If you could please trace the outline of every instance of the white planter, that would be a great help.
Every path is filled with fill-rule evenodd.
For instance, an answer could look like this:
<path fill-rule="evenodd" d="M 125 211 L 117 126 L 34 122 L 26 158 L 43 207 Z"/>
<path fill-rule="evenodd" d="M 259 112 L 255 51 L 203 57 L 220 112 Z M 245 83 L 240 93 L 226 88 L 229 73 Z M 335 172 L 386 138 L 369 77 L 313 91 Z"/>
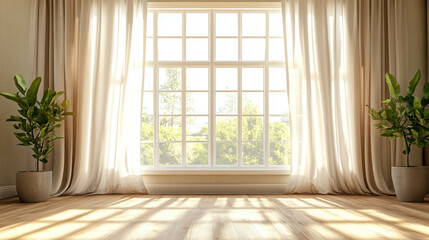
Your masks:
<path fill-rule="evenodd" d="M 427 190 L 427 171 L 425 168 L 417 167 L 392 167 L 392 178 L 396 194 L 398 201 L 409 202 L 419 202 L 423 201 Z"/>
<path fill-rule="evenodd" d="M 52 186 L 52 171 L 43 171 L 39 172 L 16 172 L 16 186 L 18 195 L 21 202 L 40 202 L 47 201 L 50 197 Z"/>

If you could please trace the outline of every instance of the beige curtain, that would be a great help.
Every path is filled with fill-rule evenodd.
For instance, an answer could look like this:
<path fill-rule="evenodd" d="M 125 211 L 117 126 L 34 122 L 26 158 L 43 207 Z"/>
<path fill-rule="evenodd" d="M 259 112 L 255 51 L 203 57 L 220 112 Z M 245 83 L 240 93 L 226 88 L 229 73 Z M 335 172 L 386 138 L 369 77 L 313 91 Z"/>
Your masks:
<path fill-rule="evenodd" d="M 393 74 L 397 77 L 398 81 L 401 86 L 407 86 L 409 80 L 413 76 L 407 76 L 408 72 L 408 45 L 406 19 L 406 1 L 398 0 L 385 0 L 381 1 L 359 0 L 359 27 L 361 79 L 361 132 L 364 154 L 365 177 L 369 188 L 373 193 L 384 194 L 393 194 L 394 192 L 391 176 L 391 166 L 399 166 L 405 164 L 404 155 L 401 153 L 404 148 L 402 143 L 399 139 L 394 141 L 385 138 L 381 138 L 378 134 L 379 130 L 372 126 L 375 123 L 366 116 L 367 111 L 363 106 L 368 105 L 378 108 L 381 108 L 381 101 L 389 97 L 388 90 L 384 80 L 384 74 L 388 72 Z M 412 151 L 414 158 L 422 158 L 421 150 L 416 148 Z M 402 91 L 405 91 L 406 87 L 402 87 Z"/>
<path fill-rule="evenodd" d="M 387 98 L 383 74 L 389 72 L 406 81 L 407 40 L 405 35 L 405 7 L 402 1 L 387 0 L 381 1 L 362 0 L 358 1 L 338 0 L 282 0 L 287 62 L 286 66 L 288 78 L 291 124 L 292 162 L 288 193 L 317 193 L 394 194 L 389 168 L 402 160 L 400 145 L 380 137 L 369 119 L 365 105 L 379 107 L 381 100 Z"/>
<path fill-rule="evenodd" d="M 146 5 L 146 0 L 33 0 L 31 32 L 33 47 L 35 74 L 44 78 L 44 87 L 67 91 L 65 97 L 71 100 L 71 108 L 78 116 L 66 120 L 58 135 L 66 137 L 55 144 L 55 151 L 47 168 L 53 170 L 53 195 L 70 194 L 135 193 L 146 193 L 140 170 L 140 140 L 141 90 L 143 81 Z"/>

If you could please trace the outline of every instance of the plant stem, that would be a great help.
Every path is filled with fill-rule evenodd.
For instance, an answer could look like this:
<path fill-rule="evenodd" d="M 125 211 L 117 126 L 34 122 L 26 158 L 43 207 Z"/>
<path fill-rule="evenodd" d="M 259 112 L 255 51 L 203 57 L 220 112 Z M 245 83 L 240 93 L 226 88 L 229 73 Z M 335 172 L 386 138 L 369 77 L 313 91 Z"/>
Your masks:
<path fill-rule="evenodd" d="M 403 134 L 406 148 L 405 152 L 406 150 L 407 162 L 407 167 L 409 167 L 409 145 L 407 140 L 406 137 L 405 131 L 403 131 Z"/>
<path fill-rule="evenodd" d="M 31 133 L 34 143 L 35 149 L 38 149 L 38 145 L 36 139 L 35 141 L 34 133 L 34 129 L 32 129 Z M 39 170 L 39 159 L 37 156 L 36 161 L 36 168 L 38 172 Z M 30 124 L 31 127 L 33 125 L 33 121 L 32 123 L 31 119 L 28 118 L 28 120 Z"/>

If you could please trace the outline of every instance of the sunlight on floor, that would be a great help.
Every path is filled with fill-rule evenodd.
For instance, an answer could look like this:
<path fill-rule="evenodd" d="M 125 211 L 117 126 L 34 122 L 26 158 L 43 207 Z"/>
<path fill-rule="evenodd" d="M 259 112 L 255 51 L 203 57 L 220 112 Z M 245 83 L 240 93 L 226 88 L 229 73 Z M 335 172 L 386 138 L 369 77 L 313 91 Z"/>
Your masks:
<path fill-rule="evenodd" d="M 0 239 L 20 238 L 31 239 L 56 239 L 75 238 L 96 239 L 100 238 L 117 239 L 132 237 L 147 239 L 215 239 L 318 239 L 322 238 L 329 239 L 363 239 L 386 238 L 390 239 L 425 238 L 429 237 L 429 227 L 425 223 L 429 222 L 429 211 L 420 211 L 415 208 L 409 210 L 419 212 L 418 216 L 393 212 L 390 197 L 371 197 L 379 202 L 374 208 L 368 200 L 370 197 L 293 195 L 289 196 L 244 196 L 151 196 L 108 195 L 104 196 L 67 197 L 52 199 L 47 203 L 22 204 L 15 201 L 8 204 L 0 202 Z M 392 202 L 399 205 L 403 211 L 417 205 L 409 205 Z M 383 204 L 390 204 L 389 209 L 382 208 Z M 351 203 L 346 198 L 355 198 Z M 419 206 L 429 208 L 427 204 Z"/>

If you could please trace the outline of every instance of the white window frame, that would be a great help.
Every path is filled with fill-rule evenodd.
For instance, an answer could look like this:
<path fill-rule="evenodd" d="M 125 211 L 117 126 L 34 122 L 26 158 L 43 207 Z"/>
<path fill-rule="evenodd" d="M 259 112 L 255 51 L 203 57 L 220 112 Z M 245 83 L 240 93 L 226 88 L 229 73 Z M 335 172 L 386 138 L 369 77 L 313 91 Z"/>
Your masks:
<path fill-rule="evenodd" d="M 265 113 L 269 107 L 269 92 L 279 92 L 269 90 L 269 67 L 279 67 L 284 68 L 284 61 L 269 61 L 269 40 L 274 37 L 269 36 L 269 13 L 273 12 L 278 13 L 282 13 L 279 8 L 236 9 L 226 8 L 200 8 L 196 9 L 188 8 L 184 9 L 172 8 L 152 8 L 147 11 L 153 13 L 153 35 L 151 38 L 153 42 L 153 61 L 146 62 L 146 66 L 153 68 L 153 75 L 154 79 L 153 86 L 153 95 L 153 103 L 154 139 L 153 143 L 154 151 L 154 166 L 142 166 L 144 175 L 181 174 L 179 175 L 200 174 L 208 175 L 215 174 L 246 174 L 253 175 L 264 174 L 284 175 L 289 173 L 290 165 L 269 165 L 269 142 L 276 142 L 268 140 L 269 128 L 269 117 L 274 115 Z M 169 165 L 159 166 L 159 90 L 158 77 L 159 69 L 165 67 L 176 67 L 182 69 L 182 111 L 180 116 L 182 117 L 182 165 L 173 166 Z M 186 143 L 191 141 L 186 141 L 186 107 L 184 107 L 186 102 L 186 68 L 197 68 L 200 67 L 208 68 L 209 74 L 209 110 L 208 114 L 209 126 L 209 137 L 208 141 L 209 147 L 208 166 L 186 165 Z M 237 116 L 238 121 L 237 128 L 237 157 L 238 155 L 237 165 L 216 165 L 216 156 L 215 147 L 216 143 L 215 128 L 216 113 L 215 102 L 216 93 L 215 78 L 215 69 L 219 67 L 233 67 L 238 69 L 238 90 L 237 88 L 238 99 Z M 264 147 L 264 164 L 255 166 L 247 165 L 242 165 L 242 116 L 242 97 L 241 76 L 242 68 L 255 67 L 264 69 L 264 87 L 263 91 L 264 101 L 264 114 L 259 116 L 263 117 L 264 125 L 263 141 Z M 157 29 L 157 15 L 159 12 L 166 13 L 182 12 L 182 61 L 158 61 L 158 55 L 157 46 L 158 42 Z M 259 13 L 261 12 L 266 13 L 266 34 L 262 37 L 244 37 L 247 38 L 265 38 L 265 52 L 266 56 L 264 61 L 252 61 L 242 62 L 242 29 L 241 21 L 243 13 Z M 210 61 L 185 61 L 186 56 L 186 39 L 193 38 L 204 38 L 202 37 L 190 37 L 186 36 L 186 12 L 199 13 L 197 12 L 208 13 L 209 17 L 208 23 L 209 27 L 208 39 L 209 49 L 208 57 Z M 237 37 L 215 37 L 215 27 L 215 13 L 229 13 L 227 12 L 238 13 L 238 33 Z M 238 38 L 238 61 L 215 61 L 216 43 L 215 45 L 216 38 Z"/>

